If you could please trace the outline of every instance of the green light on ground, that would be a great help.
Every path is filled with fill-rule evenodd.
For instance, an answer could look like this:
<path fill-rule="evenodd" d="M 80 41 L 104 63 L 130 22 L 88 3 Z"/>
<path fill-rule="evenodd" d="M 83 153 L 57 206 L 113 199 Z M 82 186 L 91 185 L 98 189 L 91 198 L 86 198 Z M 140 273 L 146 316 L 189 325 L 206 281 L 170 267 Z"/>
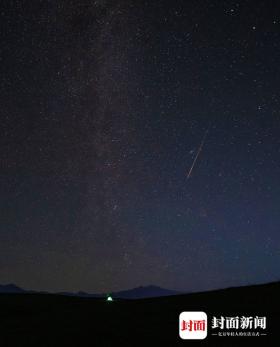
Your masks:
<path fill-rule="evenodd" d="M 112 296 L 108 296 L 106 300 L 108 302 L 112 302 L 113 300 Z"/>

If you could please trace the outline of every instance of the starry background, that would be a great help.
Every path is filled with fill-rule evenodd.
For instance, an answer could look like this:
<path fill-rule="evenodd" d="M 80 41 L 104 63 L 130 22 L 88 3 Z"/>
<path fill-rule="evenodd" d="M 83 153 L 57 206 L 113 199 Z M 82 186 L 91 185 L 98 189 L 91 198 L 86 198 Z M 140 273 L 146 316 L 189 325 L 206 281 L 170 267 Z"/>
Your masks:
<path fill-rule="evenodd" d="M 280 10 L 277 1 L 252 0 L 232 1 L 210 0 L 170 1 L 10 0 L 1 2 L 0 91 L 1 114 L 0 181 L 1 226 L 0 239 L 0 283 L 12 282 L 29 289 L 55 290 L 83 290 L 93 292 L 124 289 L 140 285 L 154 284 L 178 290 L 204 290 L 242 284 L 266 282 L 279 279 L 280 243 L 279 223 L 280 189 L 279 85 L 280 77 Z M 189 180 L 187 175 L 207 129 L 208 135 Z"/>

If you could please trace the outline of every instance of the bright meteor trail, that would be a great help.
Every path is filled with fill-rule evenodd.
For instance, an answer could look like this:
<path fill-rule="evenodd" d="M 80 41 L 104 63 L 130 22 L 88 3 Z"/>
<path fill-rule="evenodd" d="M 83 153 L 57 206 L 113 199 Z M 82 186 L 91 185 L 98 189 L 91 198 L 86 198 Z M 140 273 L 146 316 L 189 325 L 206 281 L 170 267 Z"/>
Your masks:
<path fill-rule="evenodd" d="M 197 153 L 190 169 L 188 172 L 187 179 L 189 179 L 192 173 L 194 167 L 198 158 L 200 153 L 201 153 L 202 150 L 208 134 L 209 130 L 209 128 L 208 128 L 205 133 L 203 137 L 202 141 L 199 148 L 198 149 Z"/>

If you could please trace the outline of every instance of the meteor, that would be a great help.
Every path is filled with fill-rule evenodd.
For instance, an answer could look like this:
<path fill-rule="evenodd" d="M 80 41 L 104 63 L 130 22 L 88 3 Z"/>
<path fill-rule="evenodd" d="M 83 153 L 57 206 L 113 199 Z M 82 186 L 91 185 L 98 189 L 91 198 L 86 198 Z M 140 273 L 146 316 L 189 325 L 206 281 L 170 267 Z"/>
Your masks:
<path fill-rule="evenodd" d="M 209 130 L 209 128 L 208 128 L 205 133 L 203 137 L 202 141 L 198 149 L 197 153 L 191 166 L 189 170 L 187 175 L 187 179 L 189 179 L 191 175 L 197 160 L 202 150 L 208 134 Z"/>

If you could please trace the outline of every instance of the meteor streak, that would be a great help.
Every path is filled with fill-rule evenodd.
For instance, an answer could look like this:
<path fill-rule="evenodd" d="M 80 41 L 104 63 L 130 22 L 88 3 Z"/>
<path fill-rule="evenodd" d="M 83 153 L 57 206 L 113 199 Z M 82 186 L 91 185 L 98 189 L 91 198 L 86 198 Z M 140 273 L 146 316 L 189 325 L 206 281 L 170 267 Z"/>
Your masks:
<path fill-rule="evenodd" d="M 197 160 L 202 150 L 208 134 L 209 130 L 209 128 L 208 128 L 205 133 L 203 137 L 202 141 L 198 149 L 197 153 L 193 162 L 187 175 L 187 179 L 189 179 L 191 175 Z"/>

